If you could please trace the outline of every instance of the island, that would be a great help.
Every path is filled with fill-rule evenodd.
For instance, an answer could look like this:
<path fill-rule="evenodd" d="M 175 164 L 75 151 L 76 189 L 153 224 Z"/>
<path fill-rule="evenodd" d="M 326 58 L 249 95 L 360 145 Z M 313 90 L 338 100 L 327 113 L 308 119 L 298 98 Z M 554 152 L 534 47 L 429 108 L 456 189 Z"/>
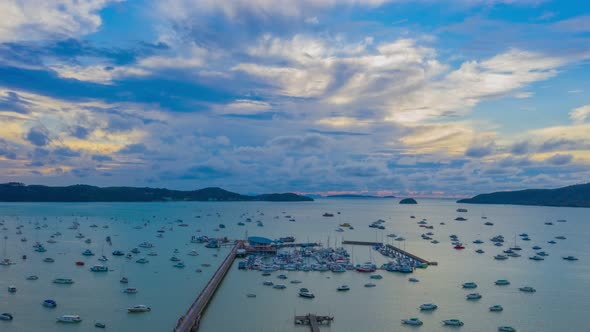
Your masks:
<path fill-rule="evenodd" d="M 401 200 L 400 200 L 399 204 L 418 204 L 416 200 L 413 198 L 405 198 Z"/>
<path fill-rule="evenodd" d="M 590 183 L 586 183 L 554 189 L 531 189 L 515 191 L 506 191 L 481 194 L 474 197 L 457 201 L 459 203 L 482 204 L 496 204 L 519 205 L 549 206 L 562 207 L 590 207 Z"/>
<path fill-rule="evenodd" d="M 268 194 L 249 196 L 232 192 L 216 187 L 212 187 L 189 191 L 174 190 L 157 188 L 121 187 L 101 187 L 86 185 L 76 185 L 61 187 L 54 187 L 39 185 L 28 185 L 14 182 L 10 183 L 0 184 L 0 202 L 141 202 L 186 201 L 258 201 L 281 202 L 291 202 L 314 201 L 309 197 L 292 193 Z"/>

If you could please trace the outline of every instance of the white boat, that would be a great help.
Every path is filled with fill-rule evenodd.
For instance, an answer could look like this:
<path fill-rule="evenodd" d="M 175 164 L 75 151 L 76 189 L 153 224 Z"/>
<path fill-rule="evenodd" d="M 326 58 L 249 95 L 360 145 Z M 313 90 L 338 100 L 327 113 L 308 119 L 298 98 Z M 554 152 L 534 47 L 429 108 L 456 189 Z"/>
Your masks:
<path fill-rule="evenodd" d="M 312 293 L 306 288 L 300 288 L 299 293 L 298 293 L 300 297 L 307 298 L 313 298 L 315 297 L 313 293 Z"/>
<path fill-rule="evenodd" d="M 58 323 L 59 322 L 66 323 L 78 323 L 82 321 L 82 319 L 77 315 L 63 315 L 57 318 Z"/>
<path fill-rule="evenodd" d="M 410 318 L 408 319 L 403 319 L 401 320 L 402 324 L 410 325 L 415 326 L 419 326 L 423 325 L 423 323 L 420 319 L 416 318 Z"/>
<path fill-rule="evenodd" d="M 463 326 L 464 324 L 463 322 L 457 319 L 449 319 L 448 320 L 444 320 L 441 322 L 445 325 L 452 326 Z"/>
<path fill-rule="evenodd" d="M 438 308 L 439 307 L 435 304 L 429 303 L 425 304 L 420 305 L 419 309 L 422 310 L 434 310 Z"/>
<path fill-rule="evenodd" d="M 134 305 L 136 306 L 130 307 L 127 309 L 129 313 L 136 313 L 147 312 L 151 311 L 151 308 L 145 305 Z"/>

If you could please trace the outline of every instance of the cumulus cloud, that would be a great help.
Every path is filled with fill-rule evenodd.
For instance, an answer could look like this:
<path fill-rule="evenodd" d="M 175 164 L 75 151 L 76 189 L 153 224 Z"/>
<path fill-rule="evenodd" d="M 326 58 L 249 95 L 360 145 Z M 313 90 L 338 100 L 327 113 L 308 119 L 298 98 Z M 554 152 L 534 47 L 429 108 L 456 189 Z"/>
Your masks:
<path fill-rule="evenodd" d="M 565 165 L 570 163 L 573 159 L 573 156 L 570 154 L 557 154 L 552 156 L 546 160 L 549 164 L 557 166 Z"/>
<path fill-rule="evenodd" d="M 48 145 L 51 141 L 48 130 L 44 127 L 40 126 L 36 126 L 31 128 L 28 132 L 26 136 L 26 139 L 32 144 L 36 146 L 40 147 Z"/>
<path fill-rule="evenodd" d="M 587 105 L 576 108 L 569 113 L 571 119 L 576 123 L 583 123 L 590 115 L 590 105 Z"/>
<path fill-rule="evenodd" d="M 482 158 L 490 155 L 494 153 L 494 146 L 490 144 L 486 145 L 475 145 L 471 146 L 465 151 L 465 155 L 472 158 Z"/>

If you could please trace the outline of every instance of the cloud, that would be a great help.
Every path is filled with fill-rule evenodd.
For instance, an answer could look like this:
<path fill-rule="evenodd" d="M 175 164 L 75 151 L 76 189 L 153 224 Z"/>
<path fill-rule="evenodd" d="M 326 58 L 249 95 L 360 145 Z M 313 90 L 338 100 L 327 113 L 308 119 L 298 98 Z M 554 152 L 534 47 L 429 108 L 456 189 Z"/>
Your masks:
<path fill-rule="evenodd" d="M 118 151 L 118 153 L 123 154 L 144 154 L 149 151 L 148 150 L 145 144 L 141 143 L 138 143 L 134 144 L 130 144 L 124 147 Z"/>
<path fill-rule="evenodd" d="M 322 150 L 326 149 L 329 142 L 328 138 L 322 135 L 316 134 L 306 134 L 302 136 L 283 136 L 275 137 L 267 143 L 271 146 L 276 146 L 284 149 L 289 152 L 305 152 Z"/>
<path fill-rule="evenodd" d="M 472 158 L 482 158 L 491 155 L 494 151 L 494 147 L 491 143 L 486 145 L 474 145 L 470 147 L 465 151 L 465 155 Z"/>
<path fill-rule="evenodd" d="M 101 162 L 112 161 L 113 159 L 112 157 L 104 155 L 92 155 L 91 159 L 94 161 Z"/>
<path fill-rule="evenodd" d="M 511 154 L 518 155 L 528 154 L 530 148 L 529 143 L 528 141 L 520 141 L 522 142 L 517 142 L 511 145 L 509 149 Z"/>
<path fill-rule="evenodd" d="M 48 145 L 51 141 L 48 130 L 44 127 L 40 126 L 36 126 L 31 128 L 28 132 L 26 136 L 26 139 L 32 144 L 36 146 L 40 147 Z"/>
<path fill-rule="evenodd" d="M 568 164 L 573 160 L 573 156 L 570 154 L 556 154 L 546 160 L 549 164 L 557 166 L 560 166 Z"/>
<path fill-rule="evenodd" d="M 587 119 L 590 114 L 590 105 L 585 105 L 572 110 L 569 114 L 571 119 L 576 123 L 583 123 Z"/>
<path fill-rule="evenodd" d="M 84 35 L 95 31 L 100 27 L 102 20 L 98 12 L 116 0 L 94 0 L 57 2 L 40 0 L 3 0 L 0 4 L 0 42 L 20 40 L 34 40 L 70 37 Z"/>

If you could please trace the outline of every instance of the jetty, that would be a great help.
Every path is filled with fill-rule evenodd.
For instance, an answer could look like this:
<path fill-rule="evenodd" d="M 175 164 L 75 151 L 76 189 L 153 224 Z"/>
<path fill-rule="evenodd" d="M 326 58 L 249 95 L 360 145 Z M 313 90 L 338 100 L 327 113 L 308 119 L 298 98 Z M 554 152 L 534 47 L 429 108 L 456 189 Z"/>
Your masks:
<path fill-rule="evenodd" d="M 333 316 L 319 316 L 311 313 L 303 316 L 294 316 L 294 323 L 297 325 L 309 325 L 311 332 L 320 332 L 320 325 L 327 324 L 325 325 L 330 325 L 334 318 Z"/>
<path fill-rule="evenodd" d="M 183 316 L 180 317 L 173 331 L 176 332 L 186 332 L 197 331 L 203 314 L 207 306 L 232 265 L 236 257 L 239 250 L 244 248 L 244 241 L 236 241 L 232 249 L 218 268 L 202 291 Z"/>
<path fill-rule="evenodd" d="M 429 261 L 425 259 L 406 251 L 402 249 L 389 244 L 384 246 L 389 250 L 395 252 L 396 254 L 406 256 L 415 260 L 421 263 L 433 266 L 439 265 L 437 262 Z M 364 245 L 369 246 L 382 245 L 384 244 L 379 242 L 375 242 L 357 241 L 343 240 L 342 243 L 344 245 Z"/>

